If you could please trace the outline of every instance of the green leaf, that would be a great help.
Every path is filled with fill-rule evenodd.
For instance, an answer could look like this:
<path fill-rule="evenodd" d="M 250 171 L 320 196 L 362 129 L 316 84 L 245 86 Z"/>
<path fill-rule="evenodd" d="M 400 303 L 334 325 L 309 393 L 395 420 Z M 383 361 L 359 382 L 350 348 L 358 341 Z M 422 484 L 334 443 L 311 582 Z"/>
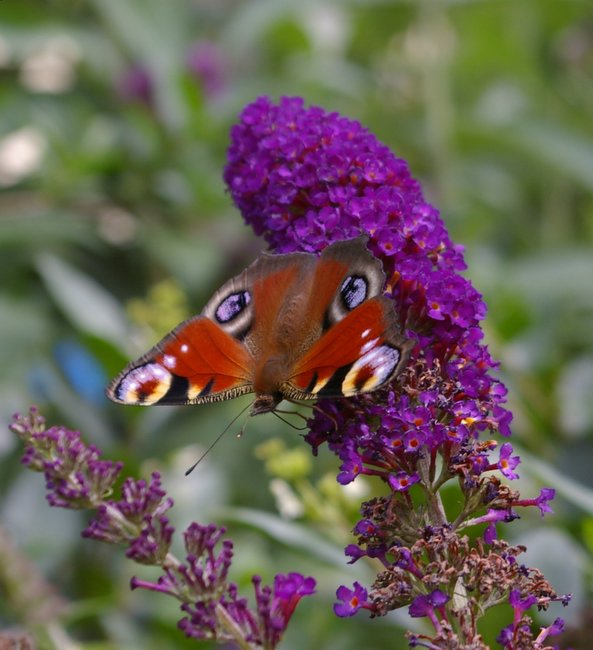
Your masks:
<path fill-rule="evenodd" d="M 128 327 L 124 312 L 118 302 L 101 286 L 93 279 L 52 254 L 44 253 L 37 258 L 37 266 L 41 276 L 54 300 L 74 326 L 84 332 L 109 341 L 119 348 L 128 338 Z"/>
<path fill-rule="evenodd" d="M 532 299 L 534 303 L 549 307 L 554 301 L 578 304 L 589 307 L 593 307 L 593 293 L 591 289 L 591 278 L 593 278 L 593 256 L 590 249 L 575 248 L 553 251 L 547 251 L 541 254 L 528 257 L 507 268 L 507 277 L 511 279 L 515 288 L 527 297 Z"/>
<path fill-rule="evenodd" d="M 564 125 L 534 120 L 519 124 L 511 129 L 512 138 L 516 144 L 522 147 L 528 152 L 553 167 L 561 174 L 569 177 L 589 190 L 593 190 L 593 141 L 585 135 L 569 131 Z"/>
<path fill-rule="evenodd" d="M 229 508 L 221 511 L 220 515 L 228 519 L 246 524 L 264 532 L 273 538 L 302 553 L 313 556 L 331 565 L 344 567 L 346 560 L 343 548 L 331 544 L 305 526 L 291 522 L 258 510 L 242 508 Z"/>
<path fill-rule="evenodd" d="M 523 472 L 542 483 L 554 487 L 559 495 L 565 499 L 589 514 L 593 516 L 593 490 L 569 477 L 564 473 L 557 471 L 555 467 L 545 461 L 539 459 L 525 451 L 517 449 L 523 461 L 521 467 Z"/>
<path fill-rule="evenodd" d="M 0 221 L 0 248 L 11 248 L 15 246 L 33 245 L 46 247 L 54 243 L 62 243 L 82 245 L 96 243 L 96 232 L 92 224 L 78 215 L 73 215 L 62 212 L 50 212 L 29 214 L 21 207 L 21 213 L 14 216 L 6 214 L 6 210 L 10 209 L 10 205 L 3 205 L 4 216 Z"/>

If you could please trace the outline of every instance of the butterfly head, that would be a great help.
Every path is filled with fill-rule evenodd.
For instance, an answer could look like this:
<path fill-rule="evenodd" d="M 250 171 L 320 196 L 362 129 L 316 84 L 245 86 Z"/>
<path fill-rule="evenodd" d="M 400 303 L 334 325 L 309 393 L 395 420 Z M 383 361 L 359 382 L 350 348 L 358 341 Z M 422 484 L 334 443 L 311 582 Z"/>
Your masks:
<path fill-rule="evenodd" d="M 283 394 L 278 393 L 274 394 L 268 394 L 258 395 L 253 402 L 249 414 L 252 416 L 269 412 L 273 412 L 283 398 Z"/>

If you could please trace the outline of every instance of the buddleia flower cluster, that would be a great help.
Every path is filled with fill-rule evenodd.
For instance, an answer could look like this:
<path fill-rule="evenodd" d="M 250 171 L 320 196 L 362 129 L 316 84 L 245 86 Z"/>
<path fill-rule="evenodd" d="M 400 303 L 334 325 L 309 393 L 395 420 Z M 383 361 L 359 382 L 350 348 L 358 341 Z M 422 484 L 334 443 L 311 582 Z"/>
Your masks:
<path fill-rule="evenodd" d="M 493 373 L 497 366 L 484 343 L 480 324 L 487 312 L 482 296 L 461 273 L 466 268 L 462 248 L 451 241 L 438 211 L 424 199 L 420 185 L 411 175 L 408 166 L 357 122 L 316 107 L 306 107 L 301 98 L 282 98 L 278 104 L 263 96 L 245 108 L 232 130 L 225 179 L 234 201 L 255 233 L 264 237 L 274 252 L 304 251 L 317 253 L 333 242 L 367 233 L 369 249 L 381 260 L 387 278 L 385 292 L 392 300 L 403 331 L 415 344 L 407 369 L 387 388 L 355 398 L 320 402 L 309 422 L 307 440 L 315 454 L 323 443 L 339 458 L 338 482 L 346 486 L 360 476 L 374 477 L 388 487 L 388 494 L 365 501 L 353 533 L 356 540 L 345 549 L 350 562 L 371 557 L 380 569 L 373 585 L 340 586 L 335 614 L 348 617 L 362 609 L 377 617 L 406 606 L 411 617 L 424 617 L 432 624 L 432 635 L 408 634 L 411 647 L 486 649 L 477 627 L 484 610 L 501 603 L 511 604 L 514 612 L 513 623 L 501 631 L 498 640 L 505 649 L 544 648 L 546 638 L 561 631 L 561 619 L 540 631 L 531 631 L 529 608 L 543 609 L 559 598 L 539 571 L 523 566 L 518 558 L 524 550 L 496 538 L 496 524 L 512 522 L 520 508 L 535 507 L 546 513 L 555 490 L 543 488 L 539 495 L 525 499 L 509 487 L 520 461 L 509 441 L 499 447 L 493 436 L 509 437 L 512 414 L 505 408 L 506 388 Z M 441 487 L 454 480 L 459 487 L 459 506 L 446 513 L 440 498 Z M 463 530 L 482 525 L 483 536 L 472 541 Z"/>
<path fill-rule="evenodd" d="M 177 626 L 190 638 L 215 639 L 220 642 L 231 642 L 245 650 L 265 649 L 272 650 L 278 646 L 295 609 L 302 597 L 315 592 L 315 579 L 296 573 L 276 575 L 273 586 L 264 586 L 258 576 L 253 577 L 255 608 L 250 607 L 247 599 L 239 595 L 237 585 L 228 580 L 233 556 L 233 542 L 224 538 L 225 529 L 215 525 L 190 524 L 183 534 L 185 558 L 180 560 L 170 551 L 174 532 L 167 514 L 174 502 L 164 491 L 159 474 L 154 472 L 148 481 L 125 478 L 118 489 L 120 475 L 123 467 L 121 463 L 102 459 L 99 448 L 83 443 L 80 433 L 61 426 L 46 427 L 44 418 L 33 408 L 26 416 L 15 415 L 10 429 L 21 438 L 25 448 L 22 463 L 30 469 L 45 474 L 48 504 L 58 507 L 95 511 L 95 517 L 82 533 L 83 537 L 125 546 L 127 557 L 139 564 L 161 567 L 161 575 L 154 583 L 137 577 L 131 579 L 131 589 L 141 588 L 173 597 L 179 602 L 182 615 Z M 117 490 L 120 498 L 113 497 Z"/>

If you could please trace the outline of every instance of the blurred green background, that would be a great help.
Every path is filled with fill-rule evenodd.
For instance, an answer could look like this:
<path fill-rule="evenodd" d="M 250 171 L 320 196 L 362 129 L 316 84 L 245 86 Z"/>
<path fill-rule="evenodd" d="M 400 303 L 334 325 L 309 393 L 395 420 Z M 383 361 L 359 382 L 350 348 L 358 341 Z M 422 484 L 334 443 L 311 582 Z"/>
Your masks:
<path fill-rule="evenodd" d="M 2 0 L 0 10 L 0 415 L 7 424 L 12 413 L 37 403 L 51 423 L 63 423 L 126 464 L 125 473 L 139 478 L 158 468 L 176 505 L 172 517 L 179 533 L 191 521 L 226 523 L 237 547 L 232 576 L 248 594 L 250 575 L 297 571 L 316 576 L 320 593 L 299 606 L 283 647 L 316 649 L 405 648 L 406 613 L 379 620 L 335 619 L 331 607 L 338 584 L 371 583 L 378 567 L 344 564 L 343 551 L 361 499 L 379 486 L 361 483 L 343 491 L 334 483 L 338 461 L 326 453 L 314 460 L 295 432 L 269 415 L 250 421 L 242 439 L 227 435 L 188 479 L 182 473 L 238 412 L 244 401 L 191 408 L 127 408 L 108 403 L 102 393 L 107 380 L 187 315 L 198 312 L 216 287 L 251 261 L 264 246 L 244 226 L 221 181 L 230 129 L 242 107 L 260 95 L 296 95 L 360 121 L 409 163 L 431 201 L 440 208 L 455 242 L 465 245 L 470 276 L 490 306 L 484 329 L 493 354 L 499 360 L 514 416 L 514 443 L 524 459 L 519 486 L 524 496 L 535 496 L 542 484 L 558 489 L 555 513 L 542 522 L 535 513 L 504 529 L 511 541 L 529 545 L 528 563 L 542 569 L 560 592 L 574 592 L 573 606 L 549 616 L 564 615 L 575 630 L 562 647 L 591 647 L 584 621 L 590 615 L 593 529 L 593 6 L 586 0 L 340 0 L 194 0 Z M 176 631 L 177 605 L 155 594 L 128 591 L 131 575 L 155 579 L 155 571 L 130 564 L 119 549 L 79 539 L 86 515 L 47 508 L 42 478 L 20 468 L 21 445 L 4 429 L 0 429 L 0 628 L 22 626 L 39 631 L 42 648 L 196 648 Z M 489 643 L 509 620 L 503 607 L 488 617 L 483 632 Z M 454 488 L 445 496 L 456 506 Z"/>

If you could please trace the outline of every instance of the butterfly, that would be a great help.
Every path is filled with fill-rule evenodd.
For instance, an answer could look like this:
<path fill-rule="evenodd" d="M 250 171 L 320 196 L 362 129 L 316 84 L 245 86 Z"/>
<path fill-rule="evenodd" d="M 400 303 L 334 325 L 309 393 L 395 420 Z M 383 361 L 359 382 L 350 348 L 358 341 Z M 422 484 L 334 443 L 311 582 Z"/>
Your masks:
<path fill-rule="evenodd" d="M 348 397 L 373 391 L 389 383 L 406 365 L 413 343 L 401 333 L 393 302 L 382 294 L 385 278 L 381 263 L 367 248 L 368 237 L 363 235 L 354 239 L 336 242 L 325 248 L 319 257 L 310 253 L 262 254 L 240 274 L 226 282 L 210 299 L 201 313 L 180 324 L 144 355 L 127 366 L 109 385 L 106 395 L 115 402 L 134 405 L 173 404 L 198 404 L 230 399 L 246 393 L 256 393 L 249 414 L 254 415 L 274 411 L 282 399 L 299 400 Z"/>

